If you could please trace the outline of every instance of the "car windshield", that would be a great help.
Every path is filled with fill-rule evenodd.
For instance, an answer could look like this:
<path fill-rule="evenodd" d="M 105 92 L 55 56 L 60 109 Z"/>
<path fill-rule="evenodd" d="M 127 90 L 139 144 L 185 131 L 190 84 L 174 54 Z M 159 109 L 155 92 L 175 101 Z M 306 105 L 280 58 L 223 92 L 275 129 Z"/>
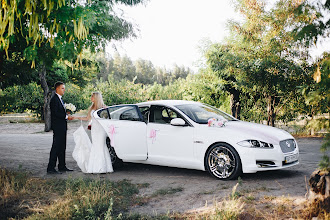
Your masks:
<path fill-rule="evenodd" d="M 203 104 L 186 104 L 182 105 L 176 105 L 175 107 L 182 111 L 184 113 L 191 119 L 195 122 L 201 124 L 206 124 L 208 123 L 208 119 L 212 118 L 216 118 L 222 120 L 227 120 L 229 121 L 238 120 L 233 117 L 223 112 L 212 106 L 207 105 Z"/>

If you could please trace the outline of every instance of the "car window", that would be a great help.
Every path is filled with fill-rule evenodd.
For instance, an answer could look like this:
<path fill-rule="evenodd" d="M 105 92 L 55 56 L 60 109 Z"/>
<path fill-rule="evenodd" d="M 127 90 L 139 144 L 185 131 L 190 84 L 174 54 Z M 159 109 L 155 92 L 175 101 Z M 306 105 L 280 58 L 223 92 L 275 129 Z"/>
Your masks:
<path fill-rule="evenodd" d="M 211 106 L 203 104 L 185 104 L 183 105 L 179 105 L 175 106 L 185 114 L 191 119 L 197 123 L 202 124 L 206 124 L 208 123 L 208 119 L 213 118 L 217 118 L 223 120 L 229 120 L 227 121 L 238 120 L 233 117 Z"/>
<path fill-rule="evenodd" d="M 149 106 L 144 106 L 146 107 L 139 107 L 141 113 L 144 121 L 145 122 L 147 123 L 148 121 L 149 116 L 150 108 Z"/>
<path fill-rule="evenodd" d="M 107 109 L 101 109 L 103 110 L 99 110 L 97 113 L 100 118 L 109 119 L 109 115 Z"/>
<path fill-rule="evenodd" d="M 110 118 L 113 120 L 125 120 L 136 121 L 140 121 L 140 119 L 138 111 L 136 107 L 134 106 L 114 106 L 108 108 L 110 114 Z"/>
<path fill-rule="evenodd" d="M 153 106 L 150 108 L 150 112 L 149 121 L 155 123 L 166 124 L 170 124 L 171 120 L 175 118 L 183 118 L 179 115 L 173 110 L 167 107 L 163 106 Z"/>

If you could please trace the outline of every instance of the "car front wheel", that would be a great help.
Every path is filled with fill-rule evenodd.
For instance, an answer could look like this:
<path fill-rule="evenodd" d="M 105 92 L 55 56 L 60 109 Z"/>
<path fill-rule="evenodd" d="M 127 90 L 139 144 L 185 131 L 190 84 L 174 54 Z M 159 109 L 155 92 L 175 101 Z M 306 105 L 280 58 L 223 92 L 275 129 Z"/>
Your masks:
<path fill-rule="evenodd" d="M 108 150 L 109 151 L 112 164 L 113 168 L 118 168 L 122 166 L 123 162 L 116 154 L 115 149 L 111 146 L 111 142 L 109 137 L 106 138 L 106 143 Z"/>
<path fill-rule="evenodd" d="M 235 149 L 231 146 L 227 144 L 223 143 L 218 143 L 209 148 L 206 154 L 205 159 L 205 166 L 209 173 L 213 176 L 220 179 L 227 180 L 234 179 L 238 177 L 242 172 L 242 168 L 240 158 L 238 154 Z"/>

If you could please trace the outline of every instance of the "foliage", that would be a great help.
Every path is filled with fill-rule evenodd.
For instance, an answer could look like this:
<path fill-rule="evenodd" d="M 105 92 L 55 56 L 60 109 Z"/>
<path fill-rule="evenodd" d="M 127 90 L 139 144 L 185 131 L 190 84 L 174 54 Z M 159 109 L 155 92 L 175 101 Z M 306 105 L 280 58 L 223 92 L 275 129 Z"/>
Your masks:
<path fill-rule="evenodd" d="M 7 59 L 5 52 L 0 50 L 0 88 L 4 89 L 5 88 L 15 85 L 25 85 L 31 82 L 32 81 L 37 81 L 38 77 L 38 76 L 35 72 L 35 70 L 31 70 L 29 62 L 25 59 L 24 58 L 22 52 L 18 52 L 10 50 L 9 53 L 8 51 L 10 57 L 11 58 Z M 18 48 L 16 49 L 20 49 L 24 50 L 22 48 Z"/>
<path fill-rule="evenodd" d="M 282 109 L 286 107 L 288 102 L 298 95 L 296 91 L 296 85 L 301 85 L 304 81 L 306 76 L 306 72 L 301 64 L 295 61 L 305 57 L 300 55 L 299 51 L 306 49 L 298 46 L 290 31 L 301 19 L 307 19 L 307 15 L 303 17 L 296 17 L 292 16 L 293 12 L 299 5 L 292 1 L 281 0 L 276 3 L 274 8 L 267 10 L 264 2 L 257 0 L 249 1 L 237 0 L 235 3 L 236 10 L 240 12 L 244 19 L 243 22 L 230 21 L 228 24 L 231 31 L 231 34 L 224 44 L 212 44 L 206 54 L 206 57 L 209 68 L 220 78 L 224 90 L 231 94 L 234 103 L 242 106 L 243 110 L 249 111 L 245 103 L 252 99 L 259 105 L 253 107 L 258 109 L 263 113 L 263 109 L 267 110 L 267 115 L 261 114 L 264 118 L 266 115 L 267 123 L 273 126 L 277 115 L 282 114 Z M 246 100 L 239 100 L 242 95 Z M 245 111 L 242 115 L 247 115 Z M 232 105 L 232 109 L 236 106 Z M 245 106 L 241 105 L 244 102 Z"/>
<path fill-rule="evenodd" d="M 66 86 L 66 91 L 64 96 L 63 99 L 65 103 L 71 103 L 75 105 L 77 109 L 78 110 L 87 109 L 89 106 L 91 102 L 90 101 L 90 96 L 87 97 L 85 94 L 86 92 L 84 89 L 84 88 L 78 86 L 78 85 L 71 83 L 67 83 Z"/>
<path fill-rule="evenodd" d="M 28 110 L 32 111 L 39 117 L 41 117 L 43 110 L 42 105 L 43 107 L 43 99 L 42 90 L 40 86 L 35 83 L 29 83 L 31 84 L 20 86 L 15 86 L 9 87 L 3 90 L 0 94 L 0 103 L 1 113 L 11 112 L 22 113 Z"/>
<path fill-rule="evenodd" d="M 128 1 L 124 0 L 120 1 L 92 1 L 94 0 L 82 1 L 48 0 L 35 2 L 25 1 L 15 1 L 3 0 L 0 15 L 0 24 L 1 28 L 0 37 L 0 50 L 8 51 L 9 47 L 19 39 L 19 36 L 23 36 L 23 40 L 27 42 L 26 48 L 24 53 L 27 59 L 32 61 L 33 67 L 36 59 L 44 60 L 43 54 L 44 50 L 51 50 L 55 49 L 57 53 L 44 54 L 45 55 L 59 55 L 64 59 L 71 59 L 82 51 L 82 49 L 90 47 L 93 50 L 100 46 L 104 47 L 106 43 L 113 39 L 120 39 L 133 35 L 133 25 L 120 16 L 116 14 L 113 8 L 113 3 L 121 3 L 127 5 L 135 5 L 141 3 L 141 0 Z"/>
<path fill-rule="evenodd" d="M 117 53 L 112 57 L 105 59 L 100 59 L 99 65 L 103 67 L 101 71 L 100 76 L 103 80 L 107 80 L 108 76 L 111 75 L 115 81 L 119 81 L 123 79 L 146 85 L 150 85 L 156 83 L 164 85 L 167 85 L 180 78 L 185 78 L 193 72 L 189 68 L 181 67 L 174 65 L 172 69 L 168 70 L 164 68 L 155 67 L 151 61 L 140 59 L 133 61 L 128 57 L 126 55 L 122 57 Z"/>
<path fill-rule="evenodd" d="M 292 32 L 294 37 L 301 43 L 311 45 L 316 43 L 320 37 L 326 37 L 329 35 L 330 19 L 327 15 L 329 14 L 330 8 L 330 1 L 328 0 L 320 1 L 322 0 L 312 1 L 312 5 L 307 1 L 303 1 L 294 11 L 294 15 L 298 17 L 304 17 L 310 19 L 302 19 L 300 23 L 294 28 Z M 314 15 L 311 18 L 310 15 Z"/>
<path fill-rule="evenodd" d="M 330 151 L 330 132 L 328 133 L 327 133 L 323 141 L 323 143 L 320 150 L 321 150 L 321 154 L 322 152 L 323 154 L 322 158 L 319 164 L 320 169 L 324 170 L 328 170 L 330 173 L 330 161 L 329 157 L 327 153 L 328 152 Z"/>

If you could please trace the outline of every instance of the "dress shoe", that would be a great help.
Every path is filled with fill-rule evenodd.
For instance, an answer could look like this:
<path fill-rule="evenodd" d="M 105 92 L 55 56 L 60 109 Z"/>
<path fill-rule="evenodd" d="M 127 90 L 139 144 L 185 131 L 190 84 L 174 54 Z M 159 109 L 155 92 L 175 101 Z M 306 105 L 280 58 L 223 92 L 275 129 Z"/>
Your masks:
<path fill-rule="evenodd" d="M 65 168 L 59 169 L 59 171 L 64 172 L 68 172 L 73 171 L 73 170 L 66 167 Z"/>
<path fill-rule="evenodd" d="M 60 174 L 62 173 L 54 169 L 50 170 L 47 170 L 47 173 L 50 174 Z"/>

